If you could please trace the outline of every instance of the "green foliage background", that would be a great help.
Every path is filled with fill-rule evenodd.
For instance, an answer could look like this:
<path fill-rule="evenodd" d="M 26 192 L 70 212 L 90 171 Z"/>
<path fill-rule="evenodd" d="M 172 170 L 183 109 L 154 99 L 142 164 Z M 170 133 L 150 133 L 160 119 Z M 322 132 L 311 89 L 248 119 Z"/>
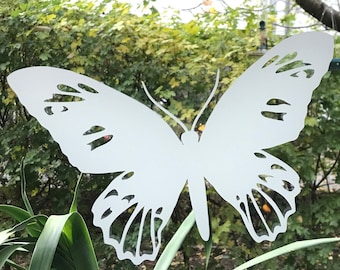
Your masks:
<path fill-rule="evenodd" d="M 217 96 L 221 95 L 240 74 L 256 60 L 258 56 L 251 56 L 258 46 L 258 21 L 262 18 L 252 9 L 227 10 L 225 14 L 206 13 L 187 23 L 183 23 L 174 15 L 169 21 L 163 22 L 156 10 L 141 17 L 131 15 L 129 5 L 105 0 L 99 5 L 80 0 L 72 4 L 61 0 L 45 1 L 0 0 L 0 89 L 1 93 L 0 108 L 0 202 L 21 206 L 19 174 L 21 157 L 25 157 L 27 182 L 29 197 L 36 212 L 47 214 L 54 213 L 65 213 L 72 200 L 72 192 L 79 172 L 71 166 L 51 137 L 21 105 L 6 81 L 7 75 L 16 69 L 36 65 L 46 65 L 70 69 L 94 78 L 139 100 L 148 106 L 153 106 L 142 91 L 141 81 L 145 82 L 152 95 L 157 99 L 165 98 L 171 102 L 168 109 L 189 126 L 208 96 L 213 86 L 217 69 L 221 69 L 221 79 Z M 339 190 L 335 190 L 326 180 L 332 179 L 339 184 L 340 138 L 339 134 L 340 104 L 340 73 L 333 72 L 326 75 L 319 88 L 315 91 L 309 109 L 305 127 L 298 140 L 270 150 L 292 166 L 300 174 L 302 191 L 297 200 L 297 212 L 289 220 L 288 231 L 272 243 L 255 244 L 247 233 L 237 212 L 218 197 L 213 189 L 208 191 L 213 237 L 213 245 L 210 265 L 212 269 L 228 269 L 273 248 L 298 240 L 340 235 L 340 201 Z M 126 261 L 117 262 L 113 248 L 103 245 L 99 230 L 91 225 L 90 209 L 94 200 L 112 179 L 113 175 L 85 175 L 81 187 L 82 193 L 78 205 L 79 211 L 83 214 L 92 234 L 99 263 L 103 269 L 109 269 L 115 264 L 118 269 L 136 269 Z M 334 248 L 334 244 L 301 251 L 269 262 L 256 269 L 337 269 L 340 262 L 339 247 Z M 202 246 L 204 245 L 195 228 L 182 246 L 176 268 L 204 264 Z M 190 210 L 188 196 L 184 190 L 165 235 L 164 244 L 168 241 Z M 276 44 L 282 37 L 275 36 L 268 22 L 268 34 L 269 44 Z M 0 227 L 5 227 L 12 221 L 1 215 Z M 267 22 L 275 19 L 275 12 L 267 10 Z M 208 116 L 218 97 L 202 117 L 202 124 Z M 241 30 L 236 27 L 241 19 L 246 21 L 246 28 Z M 109 12 L 106 6 L 109 2 L 112 8 Z M 283 20 L 295 20 L 290 15 Z M 336 39 L 336 52 L 340 49 Z M 145 263 L 146 267 L 150 268 L 151 263 Z"/>

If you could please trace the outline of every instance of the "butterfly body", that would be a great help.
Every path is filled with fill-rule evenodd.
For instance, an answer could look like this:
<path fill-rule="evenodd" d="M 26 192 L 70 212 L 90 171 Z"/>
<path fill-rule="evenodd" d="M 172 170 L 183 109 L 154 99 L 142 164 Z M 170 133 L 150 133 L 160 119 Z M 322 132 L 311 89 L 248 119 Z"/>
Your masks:
<path fill-rule="evenodd" d="M 48 67 L 33 67 L 19 70 L 9 75 L 8 80 L 10 85 L 29 112 L 50 132 L 72 164 L 84 173 L 102 173 L 121 172 L 98 197 L 93 206 L 94 224 L 102 229 L 105 243 L 114 246 L 120 259 L 129 259 L 136 264 L 155 259 L 160 247 L 162 231 L 170 218 L 184 185 L 188 183 L 190 198 L 199 232 L 204 240 L 208 240 L 210 234 L 208 210 L 206 200 L 206 181 L 213 186 L 219 195 L 239 212 L 250 235 L 257 242 L 274 240 L 279 233 L 286 230 L 288 217 L 295 212 L 295 198 L 300 191 L 298 174 L 288 165 L 264 150 L 296 139 L 304 125 L 304 119 L 312 93 L 327 70 L 333 54 L 333 40 L 327 34 L 312 32 L 302 34 L 285 40 L 268 52 L 254 64 L 223 94 L 209 117 L 200 138 L 193 130 L 185 130 L 180 139 L 160 116 L 149 108 L 118 91 L 90 78 L 66 70 Z M 267 205 L 273 221 L 267 219 L 268 214 L 262 206 Z M 127 222 L 120 223 L 120 217 Z M 150 247 L 144 252 L 145 245 Z"/>

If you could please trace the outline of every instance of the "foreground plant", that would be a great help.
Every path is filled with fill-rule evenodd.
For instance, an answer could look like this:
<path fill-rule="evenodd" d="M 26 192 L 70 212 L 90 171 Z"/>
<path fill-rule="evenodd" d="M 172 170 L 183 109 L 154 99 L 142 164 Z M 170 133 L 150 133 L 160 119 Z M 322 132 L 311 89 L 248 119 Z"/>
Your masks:
<path fill-rule="evenodd" d="M 332 238 L 324 238 L 308 240 L 300 241 L 295 242 L 276 249 L 254 258 L 233 269 L 234 270 L 243 270 L 248 268 L 254 266 L 258 265 L 266 261 L 290 252 L 306 248 L 317 245 L 334 242 L 340 241 L 340 238 L 336 237 Z M 173 237 L 164 250 L 159 259 L 154 269 L 155 270 L 164 270 L 168 269 L 173 259 L 176 255 L 182 243 L 187 235 L 191 230 L 195 222 L 195 218 L 192 211 L 184 221 Z M 211 236 L 209 240 L 206 244 L 206 252 L 205 269 L 208 269 L 210 252 L 211 252 L 212 240 Z"/>
<path fill-rule="evenodd" d="M 0 205 L 0 211 L 12 217 L 17 223 L 15 226 L 0 233 L 0 269 L 6 264 L 18 269 L 26 269 L 9 259 L 13 254 L 20 251 L 32 254 L 28 269 L 34 270 L 65 269 L 76 269 L 93 270 L 98 269 L 98 265 L 90 237 L 85 223 L 82 217 L 77 210 L 77 197 L 81 175 L 79 178 L 75 190 L 72 204 L 68 213 L 64 215 L 55 215 L 47 216 L 34 213 L 26 194 L 25 190 L 26 182 L 22 162 L 21 171 L 21 184 L 22 198 L 26 209 L 22 209 L 18 207 L 9 205 Z"/>
<path fill-rule="evenodd" d="M 28 269 L 35 270 L 63 269 L 90 270 L 94 270 L 99 269 L 90 237 L 85 223 L 82 217 L 77 210 L 77 198 L 79 190 L 80 176 L 76 186 L 72 203 L 68 213 L 64 215 L 54 215 L 48 216 L 34 213 L 25 191 L 26 183 L 22 162 L 21 171 L 21 194 L 26 209 L 10 205 L 0 205 L 0 211 L 12 217 L 18 224 L 9 229 L 0 232 L 0 269 L 7 265 L 20 270 L 26 269 L 10 259 L 12 255 L 18 252 L 22 252 L 31 253 L 31 259 Z M 158 260 L 154 270 L 165 270 L 169 268 L 183 241 L 190 232 L 195 223 L 195 217 L 193 212 L 189 214 L 166 247 Z M 322 238 L 295 242 L 271 251 L 255 258 L 237 267 L 233 270 L 242 270 L 259 264 L 265 261 L 296 250 L 305 248 L 316 245 L 333 242 L 340 241 L 340 238 Z M 212 241 L 211 237 L 206 243 L 206 269 L 208 269 L 210 252 L 211 253 Z"/>

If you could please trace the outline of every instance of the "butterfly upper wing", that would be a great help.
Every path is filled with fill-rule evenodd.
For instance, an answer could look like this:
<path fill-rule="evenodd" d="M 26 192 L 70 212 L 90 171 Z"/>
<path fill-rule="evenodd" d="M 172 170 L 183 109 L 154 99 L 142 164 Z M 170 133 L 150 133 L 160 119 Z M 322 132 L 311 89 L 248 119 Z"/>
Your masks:
<path fill-rule="evenodd" d="M 333 53 L 333 41 L 331 36 L 318 32 L 309 32 L 285 39 L 279 44 L 269 51 L 241 75 L 224 94 L 214 109 L 209 118 L 202 136 L 202 141 L 220 137 L 222 142 L 227 135 L 230 140 L 236 141 L 240 140 L 244 143 L 253 145 L 257 143 L 259 148 L 269 148 L 296 139 L 304 124 L 304 120 L 313 90 L 318 86 L 322 77 L 328 69 Z M 282 112 L 284 121 L 273 119 L 279 117 Z M 275 99 L 282 103 L 275 105 Z M 273 118 L 269 117 L 271 112 Z M 283 61 L 286 56 L 287 61 Z M 221 128 L 224 124 L 226 128 Z"/>
<path fill-rule="evenodd" d="M 275 157 L 261 150 L 275 146 L 296 139 L 304 124 L 304 120 L 313 90 L 318 86 L 322 77 L 327 70 L 333 54 L 333 41 L 329 35 L 315 32 L 301 34 L 287 39 L 268 52 L 245 72 L 240 77 L 224 94 L 209 117 L 200 141 L 200 145 L 205 156 L 215 156 L 215 163 L 207 162 L 204 175 L 213 185 L 219 194 L 239 211 L 248 230 L 255 241 L 274 240 L 277 234 L 285 230 L 288 216 L 295 212 L 295 197 L 300 191 L 299 178 L 293 169 Z M 268 223 L 264 210 L 260 207 L 263 202 L 270 207 L 271 214 L 277 221 L 277 225 Z M 260 229 L 252 223 L 256 220 L 260 220 Z"/>
<path fill-rule="evenodd" d="M 160 116 L 145 106 L 129 97 L 97 81 L 70 71 L 49 67 L 33 67 L 19 70 L 9 75 L 8 82 L 28 111 L 49 131 L 71 163 L 84 173 L 107 173 L 124 171 L 123 175 L 116 178 L 98 198 L 93 207 L 94 223 L 102 228 L 105 242 L 114 246 L 120 259 L 130 259 L 136 264 L 147 259 L 154 259 L 158 253 L 160 241 L 160 233 L 168 221 L 175 206 L 186 179 L 178 174 L 178 166 L 181 162 L 179 152 L 183 146 L 178 138 L 169 126 L 164 122 Z M 128 220 L 124 227 L 126 231 L 119 241 L 112 236 L 111 225 L 118 222 L 120 217 Z M 152 246 L 144 253 L 140 245 L 144 236 Z M 126 249 L 124 242 L 129 241 L 133 234 L 139 238 Z M 140 228 L 136 233 L 130 230 L 136 226 Z M 129 177 L 122 176 L 130 172 Z"/>
<path fill-rule="evenodd" d="M 131 98 L 97 81 L 70 71 L 51 67 L 32 67 L 19 70 L 9 75 L 8 82 L 26 108 L 44 127 L 48 129 L 52 136 L 59 144 L 62 150 L 67 156 L 70 162 L 82 172 L 97 173 L 108 173 L 116 171 L 135 169 L 146 154 L 150 152 L 165 162 L 174 151 L 169 150 L 180 148 L 180 141 L 172 130 L 162 119 L 158 114 Z"/>

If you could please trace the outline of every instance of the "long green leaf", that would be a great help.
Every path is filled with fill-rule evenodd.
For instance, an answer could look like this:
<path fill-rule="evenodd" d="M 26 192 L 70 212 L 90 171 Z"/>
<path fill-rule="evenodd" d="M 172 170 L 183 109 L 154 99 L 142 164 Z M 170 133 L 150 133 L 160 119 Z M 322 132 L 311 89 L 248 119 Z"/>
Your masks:
<path fill-rule="evenodd" d="M 0 244 L 4 243 L 10 236 L 16 232 L 18 232 L 26 229 L 32 233 L 33 234 L 37 234 L 35 235 L 31 235 L 34 237 L 41 234 L 38 230 L 36 232 L 34 226 L 38 224 L 39 224 L 39 226 L 44 223 L 47 218 L 46 216 L 42 215 L 37 215 L 35 216 L 29 217 L 29 218 L 23 221 L 11 228 L 0 232 Z"/>
<path fill-rule="evenodd" d="M 92 244 L 90 236 L 88 232 L 86 224 L 80 214 L 76 212 L 74 212 L 68 221 L 65 227 L 63 232 L 67 239 L 68 240 L 69 250 L 71 254 L 73 262 L 76 268 L 80 270 L 97 270 L 98 268 L 97 261 Z"/>
<path fill-rule="evenodd" d="M 51 270 L 52 263 L 58 265 L 57 269 L 62 269 L 59 265 L 67 263 L 67 260 L 62 261 L 58 260 L 66 255 L 72 257 L 72 264 L 66 269 L 93 270 L 97 270 L 98 268 L 97 262 L 92 245 L 91 240 L 84 221 L 78 211 L 64 215 L 58 216 L 50 216 L 46 223 L 44 228 L 38 240 L 32 256 L 31 263 L 29 269 L 32 270 Z M 57 245 L 63 243 L 58 247 L 62 249 L 61 251 L 57 250 Z"/>
<path fill-rule="evenodd" d="M 83 174 L 81 173 L 77 181 L 77 182 L 74 193 L 72 202 L 70 208 L 69 213 L 76 212 L 77 210 L 77 201 L 79 192 L 79 188 L 82 177 Z"/>
<path fill-rule="evenodd" d="M 25 224 L 25 227 L 30 235 L 34 237 L 38 237 L 42 231 L 43 225 L 47 219 L 47 217 L 43 215 L 37 215 L 31 216 L 29 212 L 18 207 L 10 205 L 0 205 L 0 211 L 4 213 L 13 218 L 17 222 Z M 30 221 L 31 222 L 26 222 L 26 221 Z"/>
<path fill-rule="evenodd" d="M 25 270 L 27 269 L 23 267 L 8 259 L 6 262 L 9 266 L 13 266 L 12 267 L 17 269 L 18 270 Z"/>
<path fill-rule="evenodd" d="M 0 234 L 0 245 L 6 241 L 13 233 L 14 235 L 14 232 L 10 229 L 6 229 L 8 230 L 1 231 Z"/>
<path fill-rule="evenodd" d="M 8 215 L 14 219 L 19 222 L 21 222 L 31 217 L 31 216 L 28 211 L 24 210 L 21 208 L 14 206 L 10 205 L 6 205 L 0 204 L 0 211 Z"/>
<path fill-rule="evenodd" d="M 243 270 L 273 258 L 299 249 L 305 248 L 316 245 L 333 242 L 338 241 L 340 241 L 340 238 L 321 238 L 323 239 L 318 239 L 299 241 L 295 242 L 266 253 L 251 260 L 235 268 L 234 270 Z"/>
<path fill-rule="evenodd" d="M 38 237 L 40 234 L 45 223 L 46 223 L 47 217 L 47 216 L 39 214 L 37 215 L 31 216 L 31 217 L 14 226 L 12 229 L 12 230 L 16 232 L 22 230 L 26 229 L 29 234 L 33 237 Z"/>
<path fill-rule="evenodd" d="M 21 185 L 21 193 L 22 199 L 24 203 L 28 213 L 31 215 L 29 216 L 34 216 L 34 213 L 28 198 L 26 192 L 26 180 L 24 170 L 24 159 L 22 159 L 21 162 L 20 167 Z"/>
<path fill-rule="evenodd" d="M 29 268 L 31 270 L 37 270 L 35 269 L 43 270 L 47 270 L 51 269 L 52 264 L 55 254 L 55 253 L 60 237 L 63 230 L 64 226 L 71 214 L 66 215 L 58 216 L 51 215 L 48 219 L 40 236 L 38 240 L 35 248 L 32 255 L 31 262 Z"/>
<path fill-rule="evenodd" d="M 54 270 L 55 269 L 65 269 L 69 270 L 76 269 L 71 255 L 68 249 L 65 249 L 65 247 L 61 248 L 63 247 L 58 246 L 56 251 L 52 266 Z M 60 245 L 63 237 L 63 234 L 58 245 Z"/>
<path fill-rule="evenodd" d="M 211 253 L 212 247 L 212 237 L 210 233 L 210 238 L 205 242 L 204 247 L 205 245 L 204 251 L 205 249 L 205 258 L 206 256 L 205 263 L 205 268 L 206 270 L 208 269 L 209 261 Z"/>
<path fill-rule="evenodd" d="M 23 246 L 25 245 L 23 244 L 14 244 L 7 246 L 1 249 L 0 252 L 0 269 L 2 269 L 2 268 L 10 256 L 16 251 Z"/>
<path fill-rule="evenodd" d="M 195 223 L 195 217 L 193 211 L 192 211 L 186 218 L 183 222 L 170 241 L 162 253 L 154 269 L 155 270 L 164 270 L 168 269 L 171 263 L 182 243 L 185 238 L 192 228 Z"/>

